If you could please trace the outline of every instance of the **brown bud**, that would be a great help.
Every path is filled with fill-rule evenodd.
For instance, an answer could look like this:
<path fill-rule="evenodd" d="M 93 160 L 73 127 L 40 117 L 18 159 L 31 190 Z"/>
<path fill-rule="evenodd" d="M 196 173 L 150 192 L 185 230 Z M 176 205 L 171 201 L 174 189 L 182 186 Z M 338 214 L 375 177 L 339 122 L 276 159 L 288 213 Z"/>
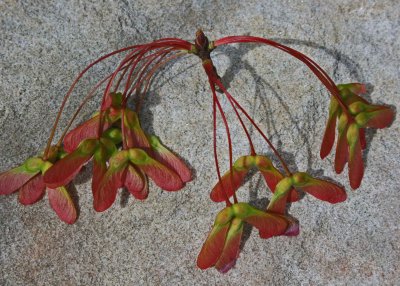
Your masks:
<path fill-rule="evenodd" d="M 198 29 L 197 33 L 196 31 L 196 36 L 195 43 L 198 49 L 202 50 L 206 50 L 208 49 L 209 41 L 207 37 L 205 35 L 201 29 Z"/>

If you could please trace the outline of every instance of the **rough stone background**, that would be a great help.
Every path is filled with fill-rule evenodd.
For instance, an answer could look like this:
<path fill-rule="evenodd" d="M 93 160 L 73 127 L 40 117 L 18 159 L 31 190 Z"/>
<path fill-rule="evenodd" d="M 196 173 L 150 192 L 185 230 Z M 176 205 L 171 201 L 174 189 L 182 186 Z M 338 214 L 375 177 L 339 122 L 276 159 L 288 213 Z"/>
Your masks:
<path fill-rule="evenodd" d="M 119 197 L 113 207 L 104 213 L 96 213 L 92 208 L 90 185 L 90 166 L 74 181 L 79 198 L 80 216 L 76 224 L 69 226 L 59 221 L 45 199 L 29 208 L 19 205 L 15 194 L 0 198 L 0 285 L 332 285 L 400 285 L 399 209 L 400 199 L 400 133 L 398 120 L 389 128 L 368 133 L 369 144 L 365 156 L 367 164 L 362 186 L 355 192 L 350 191 L 346 173 L 334 175 L 332 154 L 322 162 L 318 155 L 328 108 L 328 93 L 305 66 L 287 55 L 268 47 L 249 44 L 218 48 L 213 57 L 219 72 L 235 97 L 245 106 L 277 145 L 293 168 L 333 178 L 348 189 L 348 201 L 338 205 L 330 205 L 308 196 L 289 209 L 301 222 L 301 234 L 295 238 L 280 237 L 262 241 L 255 230 L 246 229 L 247 239 L 235 268 L 224 276 L 215 270 L 200 271 L 195 264 L 197 255 L 217 213 L 223 206 L 211 203 L 208 193 L 217 179 L 212 156 L 211 99 L 206 77 L 196 57 L 187 57 L 166 68 L 157 78 L 147 100 L 142 118 L 144 128 L 160 137 L 165 143 L 187 160 L 195 171 L 195 180 L 178 193 L 163 192 L 152 184 L 149 198 L 143 202 Z M 165 37 L 178 37 L 191 40 L 197 28 L 202 27 L 209 37 L 214 39 L 229 35 L 252 35 L 272 38 L 310 55 L 339 83 L 358 81 L 368 83 L 370 101 L 391 105 L 399 111 L 400 2 L 395 0 L 373 1 L 155 1 L 22 1 L 0 0 L 0 157 L 0 171 L 7 170 L 43 148 L 58 107 L 74 76 L 92 60 L 114 49 Z M 256 175 L 240 191 L 240 198 L 259 206 L 264 206 L 269 195 L 260 177 Z M 66 110 L 70 115 L 94 79 L 111 71 L 118 61 L 114 60 L 99 66 L 82 81 Z M 237 125 L 232 127 L 236 157 L 248 151 L 245 138 Z M 221 124 L 218 129 L 221 156 L 226 155 L 225 135 Z M 78 121 L 84 120 L 96 109 L 98 97 L 84 111 Z M 271 154 L 266 145 L 254 134 L 256 144 L 263 153 Z M 227 102 L 223 101 L 230 120 L 234 118 Z M 222 169 L 227 170 L 227 160 L 222 159 Z"/>

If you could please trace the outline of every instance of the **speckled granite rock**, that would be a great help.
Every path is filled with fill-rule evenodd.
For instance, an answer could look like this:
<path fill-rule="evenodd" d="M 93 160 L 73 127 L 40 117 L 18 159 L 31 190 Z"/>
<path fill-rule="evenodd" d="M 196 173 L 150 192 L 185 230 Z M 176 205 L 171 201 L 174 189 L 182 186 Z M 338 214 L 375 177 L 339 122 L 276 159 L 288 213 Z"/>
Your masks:
<path fill-rule="evenodd" d="M 76 181 L 81 216 L 76 224 L 69 226 L 59 221 L 45 200 L 31 207 L 23 207 L 17 203 L 16 195 L 0 197 L 0 285 L 7 285 L 356 285 L 400 285 L 400 233 L 398 219 L 400 215 L 400 148 L 398 119 L 390 128 L 368 134 L 370 141 L 367 152 L 367 167 L 361 188 L 354 192 L 350 191 L 345 172 L 338 177 L 332 170 L 332 155 L 322 162 L 318 157 L 328 106 L 327 92 L 311 73 L 300 63 L 270 48 L 253 45 L 236 45 L 216 50 L 214 57 L 219 72 L 230 87 L 233 95 L 248 108 L 295 168 L 334 178 L 349 190 L 347 202 L 333 206 L 307 197 L 291 207 L 291 213 L 301 221 L 301 234 L 295 238 L 278 237 L 266 241 L 259 239 L 256 231 L 251 231 L 235 268 L 224 276 L 215 270 L 201 271 L 195 267 L 196 257 L 217 212 L 223 206 L 211 203 L 208 196 L 216 177 L 212 155 L 211 98 L 205 75 L 196 57 L 188 57 L 165 69 L 154 85 L 145 107 L 148 112 L 142 117 L 144 128 L 156 134 L 191 164 L 196 171 L 196 179 L 179 193 L 165 193 L 152 185 L 149 198 L 143 202 L 120 199 L 106 213 L 96 213 L 92 208 L 90 185 L 90 165 Z M 368 95 L 374 102 L 391 104 L 399 110 L 400 4 L 396 1 L 240 1 L 148 1 L 20 1 L 2 0 L 0 4 L 0 122 L 2 129 L 0 136 L 0 172 L 10 168 L 42 149 L 60 102 L 76 73 L 99 55 L 124 46 L 170 36 L 192 39 L 197 28 L 202 27 L 210 38 L 246 34 L 269 37 L 300 50 L 314 58 L 338 83 L 355 81 L 366 82 L 373 91 Z M 262 205 L 268 197 L 260 177 L 256 176 L 239 191 L 241 198 Z M 86 86 L 94 83 L 94 76 L 113 70 L 114 62 L 110 61 L 90 73 L 73 97 L 65 112 L 70 113 L 77 105 Z M 233 128 L 236 155 L 246 152 L 245 139 L 237 128 Z M 79 119 L 85 119 L 97 105 L 94 100 Z M 255 144 L 269 154 L 267 147 L 258 138 Z M 226 152 L 221 143 L 221 153 Z"/>

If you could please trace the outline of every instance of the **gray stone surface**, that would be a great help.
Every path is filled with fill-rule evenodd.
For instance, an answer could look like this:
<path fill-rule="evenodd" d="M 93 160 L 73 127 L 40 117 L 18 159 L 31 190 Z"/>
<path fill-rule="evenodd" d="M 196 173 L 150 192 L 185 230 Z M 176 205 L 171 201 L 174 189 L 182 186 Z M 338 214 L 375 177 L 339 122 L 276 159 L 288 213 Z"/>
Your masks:
<path fill-rule="evenodd" d="M 197 58 L 192 56 L 180 60 L 159 75 L 149 95 L 142 118 L 145 129 L 154 133 L 189 162 L 195 171 L 196 179 L 178 193 L 163 192 L 152 184 L 149 198 L 143 203 L 130 198 L 127 203 L 120 199 L 104 214 L 93 211 L 90 187 L 90 164 L 75 182 L 79 197 L 80 217 L 76 224 L 69 226 L 59 221 L 45 199 L 29 208 L 18 205 L 16 194 L 0 197 L 0 285 L 327 285 L 400 285 L 400 235 L 399 227 L 400 181 L 400 133 L 398 119 L 390 128 L 368 133 L 367 167 L 362 185 L 357 191 L 350 191 L 346 171 L 341 175 L 333 174 L 333 154 L 322 162 L 318 155 L 328 108 L 328 94 L 306 67 L 283 53 L 258 45 L 235 45 L 216 50 L 213 58 L 220 73 L 234 95 L 253 115 L 294 168 L 333 178 L 348 189 L 348 201 L 333 206 L 308 196 L 291 207 L 290 212 L 301 221 L 301 232 L 298 237 L 261 240 L 255 230 L 251 231 L 235 268 L 224 276 L 215 270 L 200 271 L 195 265 L 196 257 L 217 213 L 224 206 L 212 203 L 208 195 L 216 179 L 212 153 L 211 98 L 206 78 Z M 390 104 L 399 110 L 400 5 L 398 1 L 159 1 L 151 0 L 129 1 L 22 1 L 0 0 L 0 157 L 0 171 L 9 169 L 43 148 L 59 104 L 75 75 L 91 61 L 109 51 L 135 43 L 141 43 L 164 37 L 178 37 L 191 40 L 197 28 L 202 27 L 213 40 L 228 35 L 252 35 L 272 38 L 310 55 L 339 83 L 357 81 L 366 82 L 373 91 L 368 96 L 373 102 Z M 240 189 L 240 198 L 263 206 L 269 195 L 258 175 Z M 67 115 L 73 111 L 87 89 L 98 77 L 112 70 L 116 62 L 110 61 L 91 72 L 78 88 L 66 110 Z M 236 125 L 233 129 L 236 156 L 248 152 L 245 138 Z M 218 128 L 221 155 L 228 154 L 222 125 Z M 78 120 L 86 119 L 96 107 L 98 97 L 84 111 Z M 256 144 L 261 152 L 271 153 L 263 142 L 255 136 Z M 227 166 L 227 159 L 222 159 L 223 171 Z M 229 110 L 228 102 L 223 101 L 223 106 Z"/>

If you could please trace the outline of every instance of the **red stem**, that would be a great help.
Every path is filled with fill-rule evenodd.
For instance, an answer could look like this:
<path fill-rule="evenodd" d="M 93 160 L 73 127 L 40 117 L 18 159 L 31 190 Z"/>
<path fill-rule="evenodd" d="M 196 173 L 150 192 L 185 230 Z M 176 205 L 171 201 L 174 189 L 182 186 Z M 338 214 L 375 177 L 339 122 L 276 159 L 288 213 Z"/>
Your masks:
<path fill-rule="evenodd" d="M 83 70 L 80 73 L 76 78 L 65 95 L 58 112 L 52 128 L 50 134 L 44 153 L 44 159 L 47 159 L 51 144 L 63 110 L 67 101 L 79 80 L 89 69 L 98 63 L 116 54 L 126 51 L 140 48 L 144 46 L 149 46 L 153 48 L 160 47 L 173 47 L 185 50 L 190 51 L 191 47 L 191 43 L 180 39 L 174 38 L 164 38 L 145 45 L 135 45 L 127 47 L 114 51 L 103 56 L 99 58 L 90 64 Z M 111 80 L 112 81 L 115 75 L 115 73 Z M 102 118 L 100 115 L 100 122 Z M 99 126 L 101 129 L 101 124 Z M 103 101 L 104 103 L 104 96 Z"/>
<path fill-rule="evenodd" d="M 234 104 L 232 100 L 232 96 L 228 93 L 225 93 L 224 91 L 224 93 L 227 97 L 240 123 L 248 139 L 252 156 L 256 156 L 256 152 L 250 135 L 243 121 Z"/>
<path fill-rule="evenodd" d="M 120 85 L 126 73 L 129 69 L 127 68 L 125 68 L 114 87 L 114 93 L 117 93 Z M 134 55 L 127 65 L 127 66 L 131 66 L 135 59 L 135 55 Z"/>
<path fill-rule="evenodd" d="M 66 128 L 64 130 L 59 140 L 58 141 L 57 146 L 61 146 L 63 139 L 79 113 L 87 102 L 94 96 L 94 92 L 107 80 L 110 79 L 113 74 L 114 73 L 111 73 L 96 84 L 90 91 L 84 99 L 76 110 L 73 116 L 68 123 Z M 121 68 L 122 71 L 123 69 L 123 73 L 119 80 L 117 84 L 117 86 L 114 92 L 116 92 L 119 85 L 121 81 L 123 76 L 132 62 L 135 55 L 133 55 L 130 60 L 128 64 Z"/>
<path fill-rule="evenodd" d="M 127 97 L 128 91 L 133 81 L 136 77 L 139 72 L 136 68 L 143 57 L 146 59 L 147 58 L 152 56 L 154 55 L 149 55 L 145 57 L 144 56 L 148 51 L 149 50 L 145 49 L 139 54 L 135 60 L 135 61 L 131 66 L 129 74 L 125 84 L 124 92 L 123 93 L 123 97 L 124 99 L 122 105 L 123 109 L 125 106 L 127 101 Z M 134 76 L 132 77 L 134 71 L 136 71 Z"/>
<path fill-rule="evenodd" d="M 246 111 L 230 94 L 219 80 L 216 80 L 216 83 L 221 90 L 229 97 L 242 112 L 248 119 L 257 130 L 267 143 L 273 151 L 281 163 L 286 172 L 288 176 L 291 176 L 291 173 L 286 163 L 272 143 L 268 138 L 257 125 L 251 117 Z"/>
<path fill-rule="evenodd" d="M 214 157 L 216 168 L 219 183 L 222 184 L 221 182 L 222 180 L 220 171 L 219 166 L 218 156 L 217 149 L 217 139 L 216 135 L 217 131 L 216 124 L 216 110 L 217 98 L 215 90 L 215 85 L 214 87 L 211 81 L 209 81 L 213 96 L 213 141 Z M 225 200 L 228 207 L 232 205 L 227 194 L 224 195 L 226 195 L 226 199 Z"/>
<path fill-rule="evenodd" d="M 141 85 L 143 81 L 143 77 L 147 70 L 150 65 L 159 57 L 162 57 L 158 60 L 162 60 L 162 58 L 169 54 L 169 53 L 175 49 L 165 48 L 158 51 L 157 51 L 150 56 L 146 63 L 144 63 L 142 67 L 138 70 L 137 74 L 139 74 L 136 83 L 130 90 L 127 96 L 126 101 L 130 97 L 135 89 L 138 90 L 138 89 Z"/>
<path fill-rule="evenodd" d="M 122 104 L 122 117 L 123 119 L 121 123 L 122 125 L 122 140 L 124 149 L 128 148 L 127 147 L 125 135 L 126 135 L 124 122 L 124 118 L 125 110 L 128 98 L 132 93 L 140 84 L 143 75 L 146 71 L 148 67 L 155 59 L 161 55 L 165 55 L 169 53 L 169 51 L 164 51 L 169 48 L 162 48 L 161 50 L 154 53 L 143 58 L 148 62 L 143 63 L 141 67 L 136 71 L 136 67 L 143 57 L 149 50 L 145 50 L 139 54 L 135 62 L 132 66 L 128 77 L 126 81 L 126 85 L 124 91 L 124 98 Z M 132 88 L 131 86 L 136 78 L 137 78 L 136 82 Z M 132 75 L 135 70 L 135 76 L 132 79 Z M 141 74 L 138 76 L 139 72 Z M 130 91 L 128 91 L 130 87 Z"/>
<path fill-rule="evenodd" d="M 157 51 L 150 55 L 144 56 L 150 49 L 146 49 L 135 55 L 137 57 L 133 63 L 132 61 L 129 65 L 131 66 L 129 74 L 126 83 L 124 91 L 124 98 L 122 104 L 122 118 L 124 118 L 124 109 L 126 106 L 127 101 L 135 89 L 138 90 L 145 80 L 149 79 L 160 66 L 159 63 L 167 54 L 176 49 L 168 47 L 166 48 L 161 48 L 161 50 Z M 141 66 L 141 67 L 137 69 L 138 63 L 143 60 L 147 60 Z M 122 120 L 122 134 L 125 138 L 124 126 Z M 156 64 L 152 67 L 149 71 L 148 68 L 156 60 Z M 123 141 L 124 148 L 126 148 L 126 141 L 123 137 L 122 143 Z M 161 64 L 164 64 L 173 58 L 177 58 L 176 57 L 171 57 L 166 61 Z M 146 92 L 149 85 L 150 81 L 146 85 Z M 132 87 L 132 83 L 136 80 L 136 82 Z M 121 77 L 118 83 L 119 84 L 122 79 Z M 129 92 L 127 91 L 131 85 Z M 140 105 L 140 98 L 138 103 Z M 147 72 L 146 76 L 143 75 Z"/>
<path fill-rule="evenodd" d="M 216 94 L 215 85 L 211 77 L 209 77 L 209 81 L 212 92 L 220 114 L 223 120 L 225 127 L 227 135 L 229 154 L 229 160 L 230 172 L 232 172 L 233 168 L 233 164 L 232 147 L 232 143 L 231 139 L 229 126 L 224 112 Z M 235 192 L 234 195 L 234 203 L 238 203 L 238 201 Z"/>
<path fill-rule="evenodd" d="M 69 129 L 73 123 L 79 113 L 87 102 L 95 95 L 95 91 L 105 82 L 113 75 L 111 74 L 104 78 L 100 81 L 92 88 L 76 110 L 74 114 L 68 123 L 61 136 L 57 144 L 58 147 L 61 146 L 63 140 Z M 125 72 L 126 71 L 128 66 L 127 66 L 123 68 Z"/>
<path fill-rule="evenodd" d="M 51 145 L 51 143 L 54 137 L 56 129 L 60 119 L 63 110 L 68 99 L 72 93 L 73 90 L 76 85 L 83 75 L 91 68 L 98 63 L 116 54 L 133 49 L 134 49 L 139 46 L 138 45 L 134 45 L 117 50 L 103 56 L 99 58 L 90 64 L 83 70 L 81 71 L 72 84 L 64 97 L 64 98 L 58 112 L 50 134 L 49 138 L 47 142 L 46 148 L 44 152 L 44 159 L 48 159 L 47 158 Z"/>
<path fill-rule="evenodd" d="M 191 44 L 188 42 L 183 40 L 172 38 L 163 39 L 144 45 L 138 46 L 142 49 L 150 50 L 158 48 L 165 48 L 172 47 L 189 51 L 191 48 Z M 107 109 L 105 105 L 107 97 L 111 88 L 112 83 L 116 75 L 120 70 L 123 64 L 125 64 L 127 60 L 133 53 L 129 53 L 122 61 L 114 72 L 104 92 L 101 105 L 100 114 L 100 121 L 98 133 L 98 137 L 100 137 L 102 132 L 103 120 L 104 114 L 104 110 Z"/>
<path fill-rule="evenodd" d="M 143 90 L 139 95 L 138 101 L 136 105 L 136 112 L 139 113 L 143 100 L 144 95 L 146 94 L 151 82 L 153 76 L 158 69 L 172 60 L 178 57 L 183 55 L 183 53 L 178 53 L 173 55 L 172 55 L 165 59 L 165 60 L 161 62 L 162 58 L 159 59 L 148 73 L 144 79 L 145 80 L 142 80 L 140 84 L 142 86 L 146 81 L 146 84 Z"/>
<path fill-rule="evenodd" d="M 112 83 L 114 79 L 121 69 L 124 64 L 130 60 L 135 51 L 130 53 L 121 61 L 121 62 L 113 73 L 107 85 L 102 98 L 99 120 L 98 137 L 99 138 L 100 138 L 102 133 L 103 127 L 103 123 L 104 111 L 109 107 L 105 107 L 106 100 L 109 95 Z"/>
<path fill-rule="evenodd" d="M 340 92 L 337 87 L 333 81 L 325 71 L 316 63 L 311 59 L 305 55 L 291 48 L 268 39 L 250 36 L 231 36 L 229 37 L 222 38 L 214 42 L 215 47 L 220 46 L 226 44 L 251 42 L 256 43 L 261 43 L 269 45 L 284 51 L 295 57 L 307 65 L 311 70 L 320 80 L 337 100 L 346 114 L 351 121 L 352 118 L 345 103 L 343 101 L 340 95 Z"/>

